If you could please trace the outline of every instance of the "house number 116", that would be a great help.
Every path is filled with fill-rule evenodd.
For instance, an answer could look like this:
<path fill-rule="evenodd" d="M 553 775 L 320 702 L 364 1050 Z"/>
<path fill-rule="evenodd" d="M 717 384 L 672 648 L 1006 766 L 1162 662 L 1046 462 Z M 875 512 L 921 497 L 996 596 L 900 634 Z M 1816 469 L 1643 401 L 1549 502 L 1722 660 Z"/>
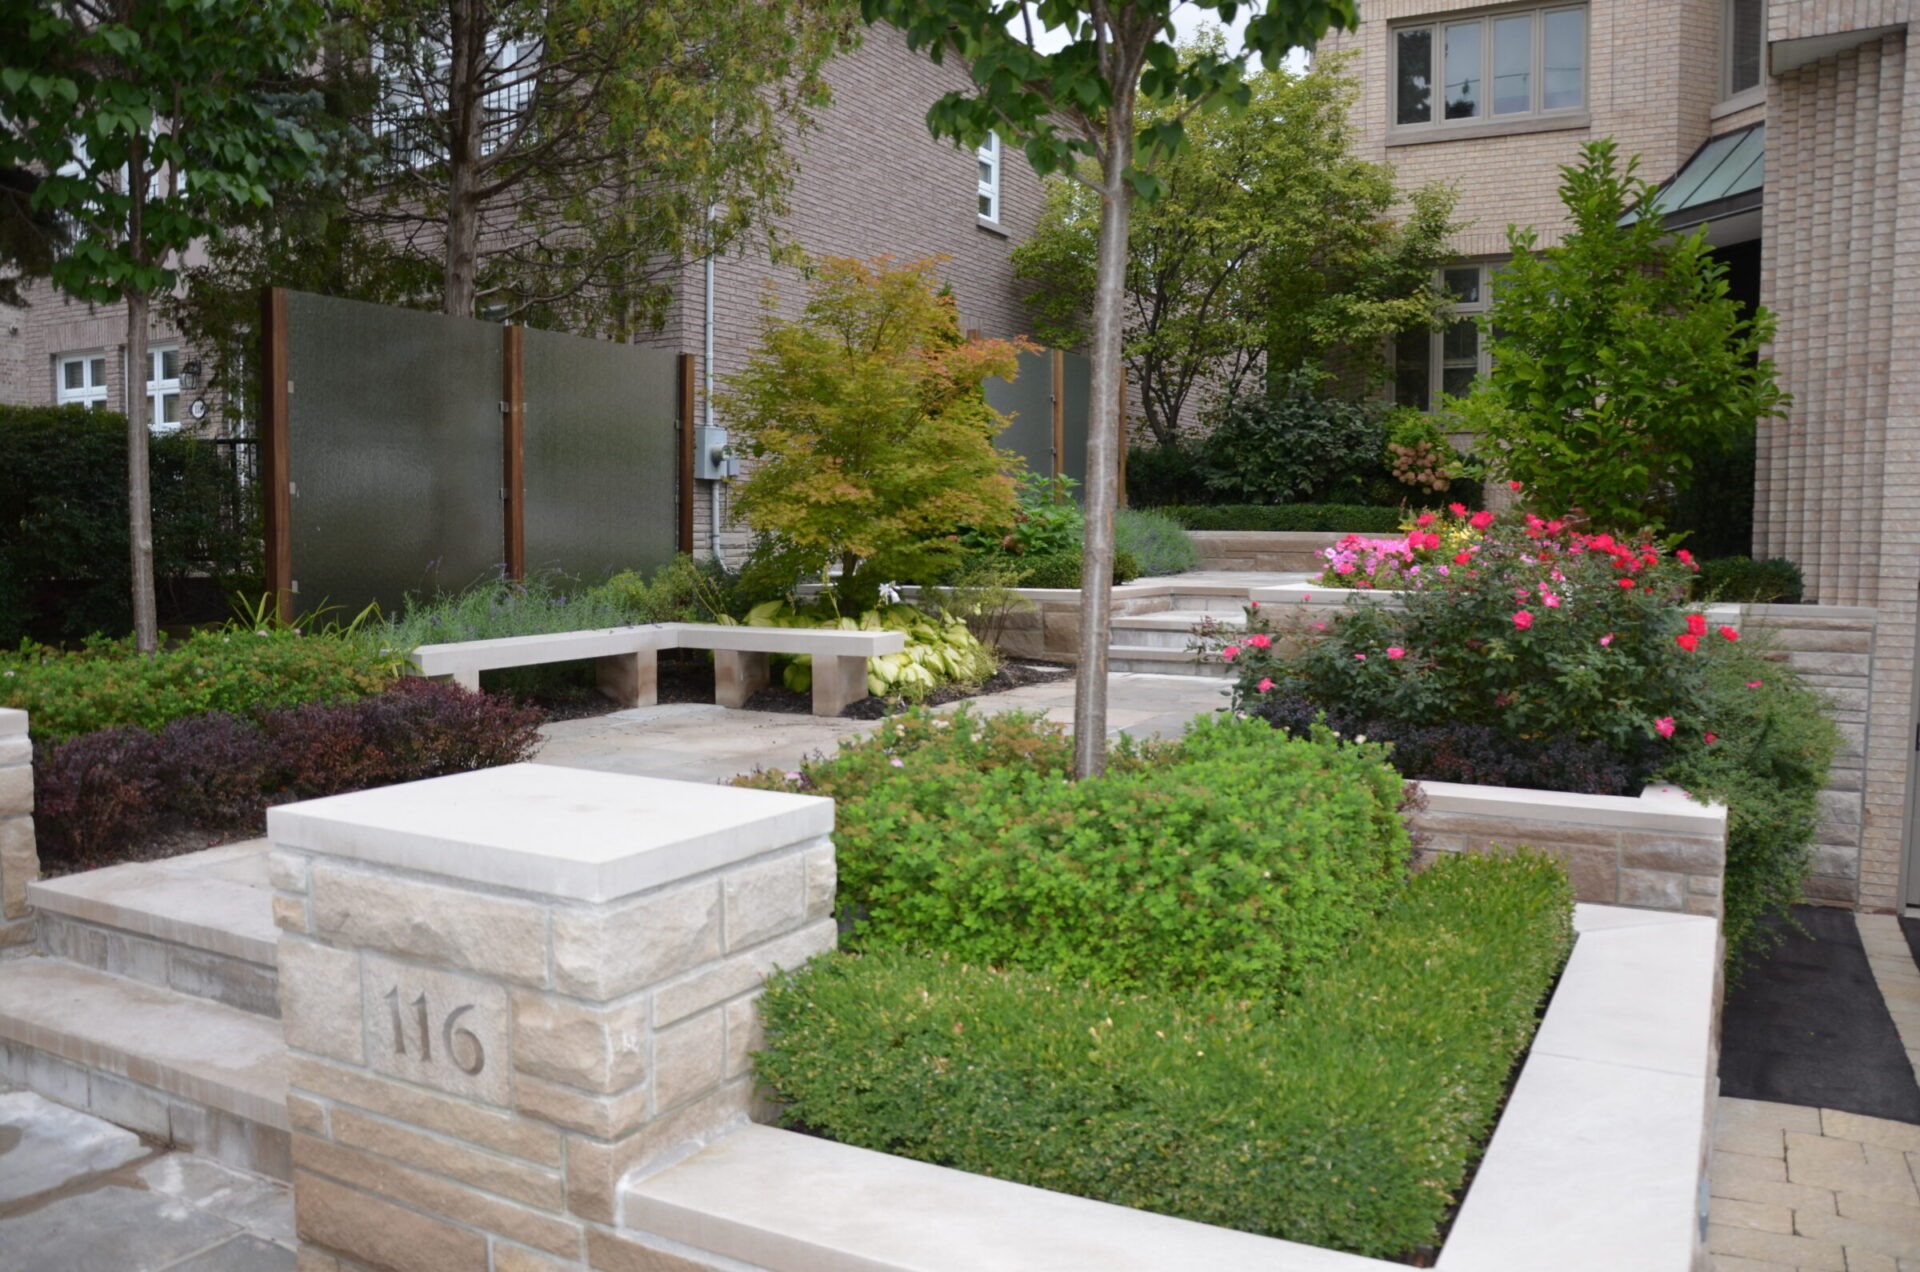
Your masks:
<path fill-rule="evenodd" d="M 474 1010 L 474 1004 L 466 1004 L 456 1008 L 443 1019 L 441 1028 L 444 1055 L 459 1069 L 469 1075 L 478 1075 L 485 1066 L 485 1051 L 480 1039 L 469 1029 L 457 1025 L 463 1015 Z M 419 1059 L 428 1062 L 433 1060 L 427 996 L 423 991 L 410 1002 L 419 1037 Z M 403 1056 L 407 1055 L 407 1039 L 403 1023 L 402 1000 L 396 985 L 385 996 L 389 1006 L 393 1032 L 394 1054 Z"/>

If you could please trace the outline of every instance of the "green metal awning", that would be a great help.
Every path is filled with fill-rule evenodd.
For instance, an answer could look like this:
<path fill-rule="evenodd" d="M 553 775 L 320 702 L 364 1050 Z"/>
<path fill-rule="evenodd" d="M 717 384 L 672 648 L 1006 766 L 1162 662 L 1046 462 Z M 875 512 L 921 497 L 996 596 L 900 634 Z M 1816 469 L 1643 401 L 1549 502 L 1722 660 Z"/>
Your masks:
<path fill-rule="evenodd" d="M 1659 215 L 1667 229 L 1680 230 L 1760 208 L 1764 178 L 1765 123 L 1761 123 L 1711 139 L 1700 147 L 1672 178 L 1658 187 L 1651 201 L 1624 214 L 1621 224 L 1633 223 L 1649 210 Z"/>

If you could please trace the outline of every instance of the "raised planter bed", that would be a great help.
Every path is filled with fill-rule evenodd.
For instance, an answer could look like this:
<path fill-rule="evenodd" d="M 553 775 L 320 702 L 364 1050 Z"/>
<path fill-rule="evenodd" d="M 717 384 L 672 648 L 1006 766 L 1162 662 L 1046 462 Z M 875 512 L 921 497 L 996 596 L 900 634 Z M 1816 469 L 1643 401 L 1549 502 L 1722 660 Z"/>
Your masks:
<path fill-rule="evenodd" d="M 1579 940 L 1437 1265 L 1441 1272 L 1620 1272 L 1686 1272 L 1703 1261 L 1701 1203 L 1715 1075 L 1719 956 L 1717 923 L 1707 918 L 1581 904 L 1576 913 Z M 937 1167 L 766 1127 L 749 1125 L 664 1169 L 628 1177 L 620 1188 L 623 1239 L 679 1256 L 687 1266 L 809 1272 L 855 1267 L 877 1272 L 1098 1268 L 1106 1272 L 1212 1267 L 1294 1272 L 1385 1272 L 1403 1265 L 1217 1228 Z"/>
<path fill-rule="evenodd" d="M 1319 571 L 1326 564 L 1321 552 L 1346 537 L 1344 532 L 1315 531 L 1297 532 L 1259 531 L 1188 531 L 1188 536 L 1199 552 L 1202 569 L 1290 573 Z"/>

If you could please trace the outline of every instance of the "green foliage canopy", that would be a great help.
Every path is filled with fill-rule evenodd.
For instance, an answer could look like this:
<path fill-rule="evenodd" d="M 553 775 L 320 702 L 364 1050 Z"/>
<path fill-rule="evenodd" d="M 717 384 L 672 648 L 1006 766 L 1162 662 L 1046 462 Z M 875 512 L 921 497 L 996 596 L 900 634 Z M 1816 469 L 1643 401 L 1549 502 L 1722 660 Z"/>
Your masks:
<path fill-rule="evenodd" d="M 1364 378 L 1383 376 L 1386 337 L 1433 321 L 1441 302 L 1429 281 L 1445 254 L 1454 194 L 1448 186 L 1428 186 L 1410 193 L 1404 212 L 1391 169 L 1353 156 L 1350 113 L 1359 89 L 1342 58 L 1322 60 L 1303 75 L 1278 67 L 1250 76 L 1247 109 L 1198 115 L 1185 124 L 1186 146 L 1154 166 L 1162 194 L 1138 208 L 1131 223 L 1126 282 L 1124 354 L 1131 383 L 1139 388 L 1146 424 L 1161 445 L 1174 440 L 1185 404 L 1202 387 L 1229 401 L 1256 387 L 1260 372 L 1331 363 Z M 1079 182 L 1049 182 L 1048 209 L 1035 235 L 1014 251 L 1015 276 L 1032 287 L 1027 302 L 1037 337 L 1070 348 L 1088 340 L 1100 211 L 1099 197 Z M 1142 111 L 1149 121 L 1178 116 L 1179 104 L 1155 102 Z M 1215 48 L 1216 37 L 1182 49 L 1190 58 Z"/>
<path fill-rule="evenodd" d="M 805 311 L 797 322 L 767 318 L 761 348 L 715 401 L 755 465 L 735 494 L 734 511 L 757 531 L 776 536 L 823 564 L 839 564 L 841 595 L 864 609 L 881 582 L 929 582 L 960 554 L 955 527 L 1003 525 L 1011 519 L 1014 497 L 1010 457 L 992 445 L 1007 421 L 986 403 L 980 384 L 989 375 L 1011 380 L 1017 370 L 1017 346 L 1009 341 L 962 339 L 952 297 L 936 284 L 932 259 L 905 265 L 837 258 L 817 262 Z"/>
<path fill-rule="evenodd" d="M 1511 478 L 1524 482 L 1533 505 L 1549 510 L 1582 509 L 1594 524 L 1622 531 L 1657 523 L 1666 493 L 1688 485 L 1694 452 L 1733 445 L 1762 418 L 1783 416 L 1788 402 L 1761 350 L 1774 334 L 1774 317 L 1762 308 L 1746 319 L 1728 292 L 1725 266 L 1712 259 L 1704 229 L 1675 239 L 1651 213 L 1620 223 L 1631 208 L 1650 209 L 1653 187 L 1636 175 L 1637 157 L 1621 165 L 1615 142 L 1607 139 L 1586 144 L 1579 164 L 1563 167 L 1560 194 L 1574 227 L 1559 245 L 1540 250 L 1533 229 L 1509 228 L 1513 260 L 1498 278 L 1484 326 L 1490 337 L 1493 372 L 1461 406 L 1463 416 L 1484 438 L 1483 452 Z"/>

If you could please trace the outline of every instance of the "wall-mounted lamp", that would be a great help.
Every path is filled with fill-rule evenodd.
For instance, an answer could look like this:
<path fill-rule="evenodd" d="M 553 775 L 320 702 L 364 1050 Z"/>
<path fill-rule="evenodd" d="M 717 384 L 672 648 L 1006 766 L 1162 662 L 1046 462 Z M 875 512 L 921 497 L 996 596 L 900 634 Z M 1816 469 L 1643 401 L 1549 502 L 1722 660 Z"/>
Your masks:
<path fill-rule="evenodd" d="M 198 389 L 200 385 L 202 372 L 202 363 L 198 360 L 188 360 L 180 367 L 180 383 L 183 389 Z"/>

